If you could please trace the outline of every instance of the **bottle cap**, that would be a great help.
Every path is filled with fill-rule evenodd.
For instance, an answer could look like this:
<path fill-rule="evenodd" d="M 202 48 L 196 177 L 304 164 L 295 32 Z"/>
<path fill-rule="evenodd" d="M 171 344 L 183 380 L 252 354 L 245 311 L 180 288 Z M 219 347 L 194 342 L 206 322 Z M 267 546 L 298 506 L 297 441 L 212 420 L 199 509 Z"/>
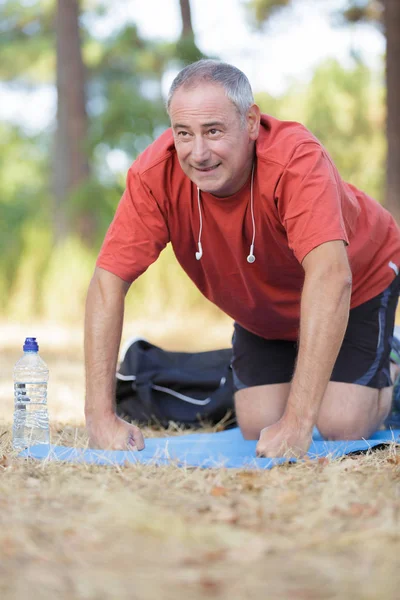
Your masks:
<path fill-rule="evenodd" d="M 26 352 L 38 352 L 39 348 L 35 337 L 27 337 L 23 346 L 23 351 Z"/>

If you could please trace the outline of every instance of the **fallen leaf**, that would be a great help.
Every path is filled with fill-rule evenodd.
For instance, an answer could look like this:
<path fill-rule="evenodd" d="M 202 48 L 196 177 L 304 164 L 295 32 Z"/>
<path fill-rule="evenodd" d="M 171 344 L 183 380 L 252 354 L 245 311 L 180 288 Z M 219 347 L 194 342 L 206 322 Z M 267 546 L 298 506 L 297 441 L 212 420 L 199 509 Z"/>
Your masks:
<path fill-rule="evenodd" d="M 350 516 L 355 517 L 361 516 L 365 517 L 374 516 L 378 513 L 377 507 L 364 503 L 352 503 L 349 508 L 347 512 Z"/>
<path fill-rule="evenodd" d="M 287 491 L 280 495 L 277 499 L 278 503 L 283 504 L 292 504 L 296 503 L 299 499 L 299 495 L 297 492 L 293 491 Z"/>
<path fill-rule="evenodd" d="M 210 505 L 208 503 L 206 504 L 202 504 L 196 507 L 197 512 L 201 514 L 209 512 L 211 509 Z"/>
<path fill-rule="evenodd" d="M 227 554 L 227 550 L 220 548 L 221 549 L 212 550 L 202 553 L 203 554 L 198 553 L 194 555 L 187 555 L 183 556 L 181 560 L 181 564 L 187 567 L 192 567 L 201 566 L 207 563 L 214 563 L 223 560 Z"/>
<path fill-rule="evenodd" d="M 379 511 L 377 507 L 366 503 L 355 503 L 351 503 L 349 507 L 345 508 L 334 507 L 331 511 L 331 514 L 342 516 L 346 516 L 354 518 L 357 517 L 371 517 L 377 515 Z"/>
<path fill-rule="evenodd" d="M 69 527 L 65 529 L 64 528 L 63 535 L 66 537 L 73 537 L 77 534 L 77 530 L 75 528 Z"/>
<path fill-rule="evenodd" d="M 259 491 L 263 489 L 264 485 L 259 475 L 253 472 L 238 473 L 238 478 L 240 482 L 240 486 L 241 490 L 246 491 Z"/>
<path fill-rule="evenodd" d="M 2 455 L 0 458 L 0 467 L 6 468 L 10 466 L 11 464 L 11 462 L 8 456 L 6 455 Z"/>
<path fill-rule="evenodd" d="M 221 588 L 221 583 L 218 581 L 209 577 L 201 577 L 199 580 L 199 585 L 205 590 L 207 594 L 211 594 L 212 595 L 219 593 Z"/>
<path fill-rule="evenodd" d="M 264 507 L 260 504 L 259 506 L 258 504 L 256 511 L 256 515 L 259 520 L 262 520 L 264 516 Z"/>
<path fill-rule="evenodd" d="M 204 561 L 206 562 L 210 562 L 214 563 L 214 562 L 222 560 L 226 557 L 227 553 L 227 549 L 216 549 L 218 550 L 213 550 L 206 552 L 203 556 Z"/>
<path fill-rule="evenodd" d="M 241 471 L 236 474 L 236 477 L 243 480 L 249 480 L 260 479 L 260 476 L 258 472 L 254 471 Z"/>
<path fill-rule="evenodd" d="M 1 546 L 3 551 L 6 556 L 13 556 L 21 552 L 21 548 L 18 547 L 15 540 L 10 537 L 6 537 L 4 538 L 3 538 Z"/>
<path fill-rule="evenodd" d="M 225 496 L 228 495 L 229 491 L 228 489 L 222 486 L 214 486 L 211 490 L 210 494 L 215 497 Z"/>

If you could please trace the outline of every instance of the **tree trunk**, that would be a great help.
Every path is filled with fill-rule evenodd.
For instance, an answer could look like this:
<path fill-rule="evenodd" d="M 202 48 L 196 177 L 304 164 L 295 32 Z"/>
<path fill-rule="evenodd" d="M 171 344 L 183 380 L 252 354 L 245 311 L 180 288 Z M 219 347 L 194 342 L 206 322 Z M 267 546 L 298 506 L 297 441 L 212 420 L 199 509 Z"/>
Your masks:
<path fill-rule="evenodd" d="M 181 38 L 190 38 L 194 39 L 194 35 L 191 16 L 190 0 L 180 0 L 180 6 L 182 22 L 182 27 Z"/>
<path fill-rule="evenodd" d="M 188 64 L 205 57 L 196 45 L 194 32 L 192 24 L 191 13 L 190 0 L 179 0 L 182 24 L 182 28 L 180 37 L 177 43 L 177 56 L 181 59 L 183 63 Z"/>
<path fill-rule="evenodd" d="M 386 75 L 387 97 L 387 139 L 388 143 L 387 158 L 387 177 L 385 206 L 393 215 L 400 225 L 400 107 L 400 0 L 385 0 L 384 5 L 384 23 L 386 31 L 387 46 L 386 53 Z"/>
<path fill-rule="evenodd" d="M 68 234 L 70 227 L 68 216 L 67 205 L 71 195 L 89 177 L 89 165 L 85 146 L 86 142 L 88 126 L 85 97 L 85 72 L 82 58 L 79 28 L 79 9 L 77 0 L 57 0 L 56 24 L 57 68 L 57 127 L 55 139 L 54 192 L 55 197 L 54 210 L 54 225 L 56 242 L 60 241 Z M 77 231 L 89 244 L 93 238 L 95 226 L 94 218 L 86 214 L 81 214 L 76 225 Z"/>

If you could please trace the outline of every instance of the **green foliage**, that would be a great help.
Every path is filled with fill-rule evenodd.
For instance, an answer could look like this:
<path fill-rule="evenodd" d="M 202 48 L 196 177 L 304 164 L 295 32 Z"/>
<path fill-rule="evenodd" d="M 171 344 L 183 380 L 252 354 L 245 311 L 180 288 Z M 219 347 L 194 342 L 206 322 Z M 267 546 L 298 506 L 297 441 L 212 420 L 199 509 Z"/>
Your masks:
<path fill-rule="evenodd" d="M 310 128 L 331 153 L 342 177 L 361 188 L 380 201 L 383 201 L 384 179 L 385 141 L 384 130 L 385 118 L 382 100 L 382 87 L 379 82 L 374 81 L 368 69 L 361 63 L 350 70 L 346 70 L 335 61 L 329 61 L 317 70 L 308 89 L 308 94 L 304 124 Z"/>
<path fill-rule="evenodd" d="M 248 12 L 251 18 L 251 22 L 258 28 L 261 28 L 264 23 L 266 22 L 283 8 L 288 7 L 292 2 L 292 0 L 247 0 L 247 6 Z"/>
<path fill-rule="evenodd" d="M 93 175 L 69 197 L 67 209 L 67 217 L 73 231 L 61 245 L 54 247 L 52 231 L 52 136 L 48 132 L 32 135 L 8 124 L 0 125 L 1 142 L 0 149 L 0 310 L 14 318 L 41 315 L 72 319 L 82 303 L 99 248 L 124 187 L 124 179 L 108 164 L 111 153 L 120 158 L 125 168 L 169 124 L 161 93 L 161 79 L 170 62 L 180 65 L 192 61 L 199 52 L 193 39 L 172 43 L 142 39 L 134 25 L 127 23 L 104 38 L 94 36 L 92 25 L 99 19 L 106 18 L 111 10 L 109 4 L 98 0 L 82 0 L 81 37 L 87 77 L 87 107 L 90 120 L 89 134 L 86 147 Z M 0 75 L 5 83 L 13 87 L 34 90 L 45 84 L 55 84 L 55 47 L 54 24 L 56 0 L 45 0 L 17 3 L 12 0 L 3 0 L 0 4 Z M 93 248 L 85 248 L 74 234 L 74 227 L 88 211 L 96 215 L 97 234 Z M 164 281 L 169 269 L 181 269 L 169 266 L 174 259 L 168 250 L 152 270 L 157 281 L 172 293 L 174 286 Z M 145 297 L 151 285 L 147 275 L 136 285 L 139 296 Z M 74 290 L 74 299 L 67 303 L 63 300 L 66 290 Z"/>
<path fill-rule="evenodd" d="M 71 236 L 54 248 L 49 229 L 33 224 L 24 228 L 23 237 L 24 242 L 13 283 L 2 311 L 11 319 L 18 322 L 29 322 L 32 318 L 37 317 L 56 322 L 82 323 L 84 305 L 88 287 L 95 265 L 97 251 L 86 247 L 80 239 L 75 236 Z M 216 309 L 204 298 L 182 270 L 174 257 L 172 247 L 168 246 L 162 253 L 158 261 L 151 266 L 142 277 L 133 283 L 127 298 L 125 313 L 127 320 L 145 317 L 149 319 L 158 318 L 160 314 L 177 314 L 198 309 L 217 313 Z"/>
<path fill-rule="evenodd" d="M 75 222 L 81 218 L 86 214 L 91 213 L 95 215 L 96 229 L 96 234 L 92 250 L 96 251 L 100 247 L 106 231 L 114 215 L 117 201 L 122 194 L 124 187 L 122 181 L 120 185 L 116 184 L 115 179 L 110 177 L 111 183 L 100 183 L 99 180 L 92 177 L 76 190 L 71 196 L 67 208 L 67 216 L 70 222 Z"/>
<path fill-rule="evenodd" d="M 54 53 L 53 49 L 55 44 L 53 23 L 54 13 L 54 0 L 43 0 L 29 3 L 12 0 L 1 0 L 0 9 L 0 79 L 18 84 L 31 86 L 40 83 L 48 83 L 52 81 L 52 76 L 55 66 Z"/>
<path fill-rule="evenodd" d="M 381 25 L 384 7 L 384 0 L 347 0 L 348 3 L 336 10 L 332 10 L 332 17 L 339 25 L 361 23 L 371 23 L 375 25 Z M 294 5 L 295 0 L 247 0 L 246 4 L 251 21 L 259 29 L 266 23 L 276 14 L 280 13 L 284 9 Z"/>
<path fill-rule="evenodd" d="M 0 298 L 0 309 L 4 309 L 7 302 L 10 290 L 15 280 L 16 274 L 25 243 L 26 227 L 27 223 L 49 226 L 49 195 L 47 187 L 47 159 L 46 144 L 42 136 L 27 137 L 24 133 L 17 128 L 5 123 L 0 123 L 0 271 L 1 275 Z"/>
<path fill-rule="evenodd" d="M 75 236 L 71 236 L 52 250 L 46 269 L 42 276 L 39 296 L 40 308 L 38 313 L 53 321 L 63 321 L 74 322 L 81 321 L 87 290 L 94 268 L 94 252 L 86 247 L 80 239 Z"/>
<path fill-rule="evenodd" d="M 342 13 L 345 20 L 349 23 L 368 23 L 381 24 L 383 13 L 384 8 L 383 4 L 383 0 L 349 0 L 347 8 Z"/>
<path fill-rule="evenodd" d="M 195 41 L 193 36 L 187 36 L 185 37 L 181 37 L 177 42 L 175 46 L 175 54 L 177 58 L 181 61 L 183 66 L 204 58 L 205 56 L 196 45 Z"/>
<path fill-rule="evenodd" d="M 38 221 L 33 221 L 25 224 L 22 230 L 22 244 L 12 284 L 5 308 L 9 317 L 17 321 L 25 319 L 42 313 L 42 280 L 47 268 L 52 252 L 52 237 L 50 229 Z M 55 286 L 58 282 L 54 281 Z"/>

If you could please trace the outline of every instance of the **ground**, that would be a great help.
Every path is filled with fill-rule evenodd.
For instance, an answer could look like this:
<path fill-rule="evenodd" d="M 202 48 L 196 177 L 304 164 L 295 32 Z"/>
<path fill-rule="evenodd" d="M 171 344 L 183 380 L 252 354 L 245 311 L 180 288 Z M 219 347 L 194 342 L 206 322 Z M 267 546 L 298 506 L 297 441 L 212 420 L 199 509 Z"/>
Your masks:
<path fill-rule="evenodd" d="M 0 421 L 0 600 L 45 599 L 115 600 L 228 598 L 233 599 L 259 598 L 307 600 L 334 599 L 398 599 L 400 586 L 400 452 L 394 445 L 365 455 L 276 467 L 269 472 L 145 466 L 103 467 L 46 463 L 17 459 L 11 445 L 12 395 L 12 367 L 17 358 L 24 329 L 3 324 L 0 352 Z M 50 366 L 49 406 L 53 442 L 83 446 L 88 443 L 83 425 L 83 390 L 82 341 L 80 328 L 53 328 L 36 326 L 43 356 Z M 158 328 L 138 324 L 124 335 L 146 334 L 149 340 L 174 349 L 188 347 L 202 349 L 193 333 L 185 340 L 166 327 L 164 336 L 157 335 Z M 227 324 L 213 328 L 215 346 L 224 346 L 231 333 Z M 166 434 L 147 430 L 146 435 Z"/>

